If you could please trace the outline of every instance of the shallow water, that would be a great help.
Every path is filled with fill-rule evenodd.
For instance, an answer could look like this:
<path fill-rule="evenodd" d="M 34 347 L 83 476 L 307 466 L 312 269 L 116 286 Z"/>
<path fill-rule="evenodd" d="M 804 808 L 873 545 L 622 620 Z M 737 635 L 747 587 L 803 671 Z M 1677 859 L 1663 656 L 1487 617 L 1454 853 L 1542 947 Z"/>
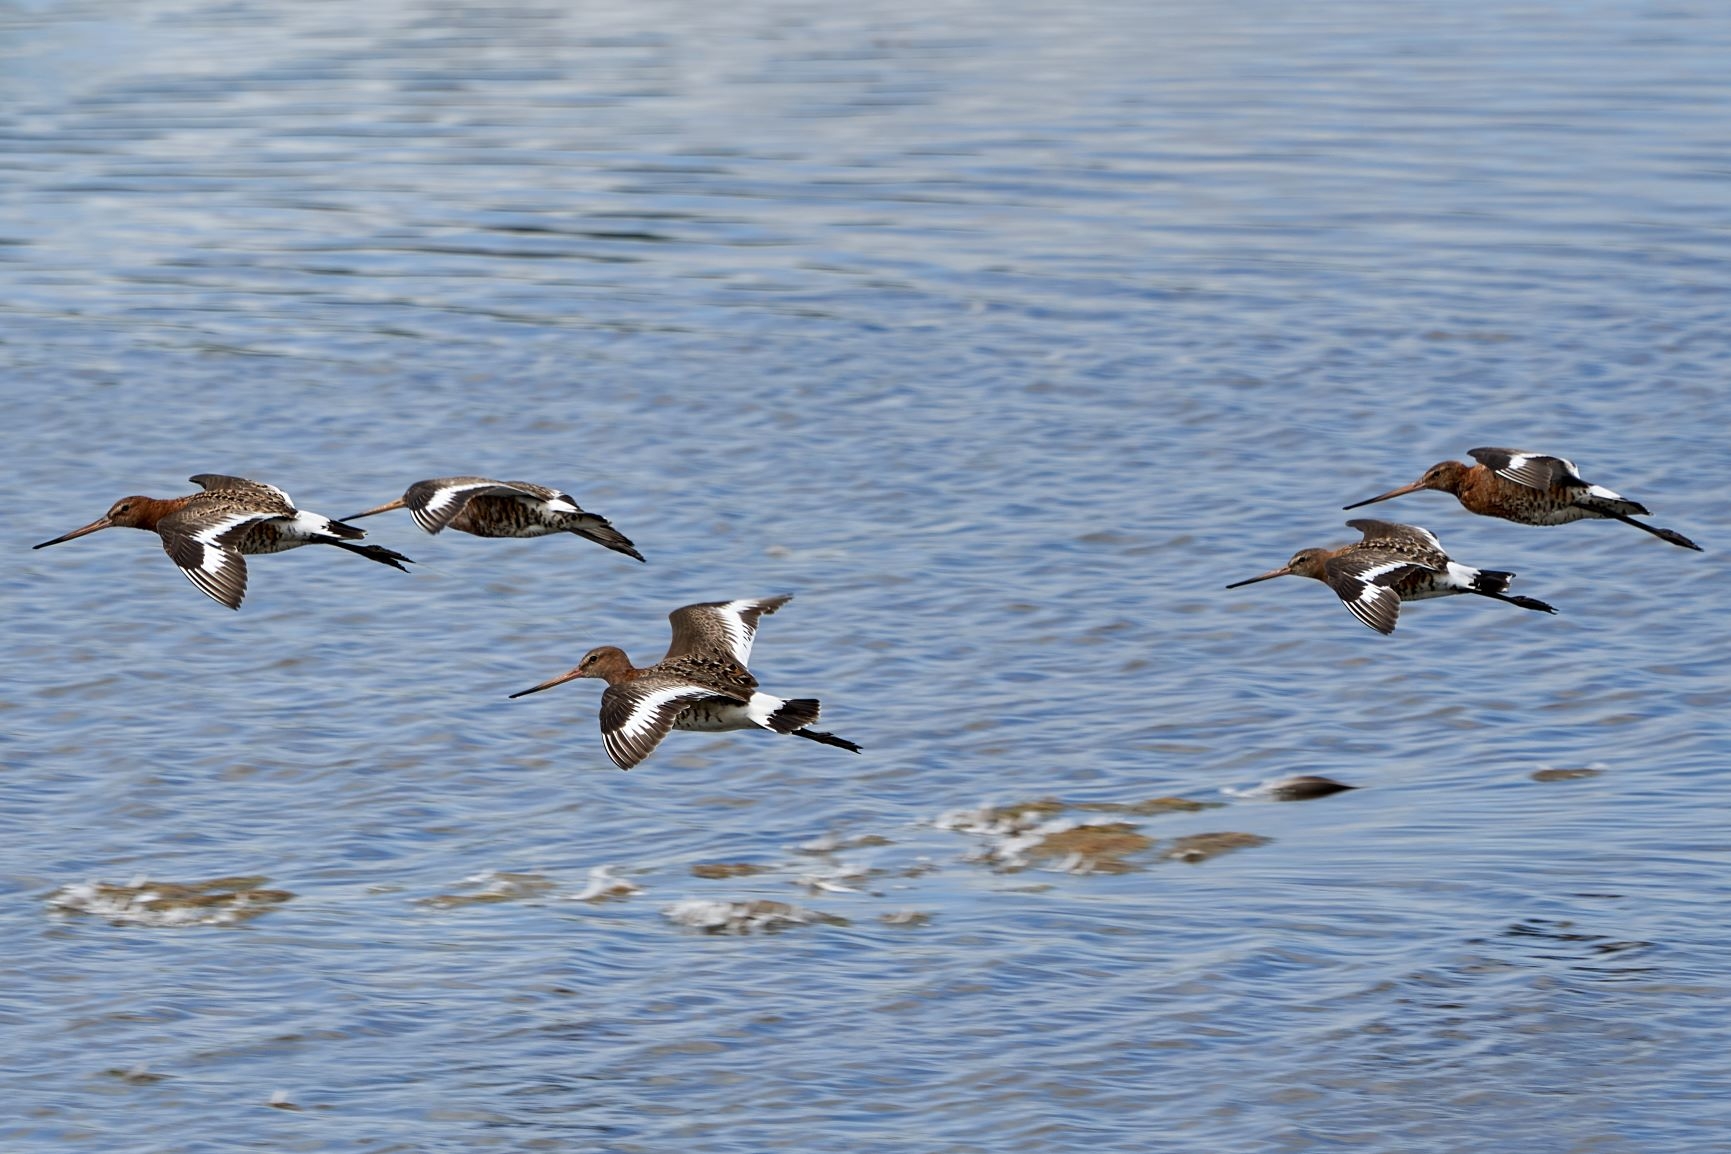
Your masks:
<path fill-rule="evenodd" d="M 93 1 L 0 7 L 0 413 L 13 480 L 0 745 L 0 919 L 12 963 L 0 993 L 6 1150 L 897 1150 L 1728 1149 L 1727 805 L 1727 388 L 1731 16 L 1710 5 L 1169 5 L 645 4 L 500 7 Z M 30 553 L 132 491 L 172 496 L 202 470 L 258 476 L 332 516 L 384 502 L 421 477 L 476 471 L 561 485 L 637 541 L 647 566 L 579 541 L 425 537 L 400 513 L 362 524 L 418 561 L 411 576 L 317 549 L 257 559 L 240 614 L 200 597 L 143 535 L 118 531 Z M 1559 451 L 1707 547 L 1695 555 L 1609 522 L 1541 530 L 1470 517 L 1438 493 L 1377 506 L 1562 609 L 1556 618 L 1458 598 L 1409 606 L 1391 639 L 1363 628 L 1314 582 L 1220 588 L 1350 534 L 1339 509 L 1480 443 Z M 743 734 L 677 734 L 630 775 L 604 760 L 588 682 L 508 703 L 600 642 L 652 660 L 677 604 L 794 591 L 762 629 L 752 665 L 770 691 L 824 698 L 824 723 L 866 754 Z M 1036 820 L 1132 826 L 1125 870 L 1063 855 L 1011 857 L 969 814 L 1051 800 Z M 146 881 L 195 886 L 222 878 L 290 896 L 262 910 L 213 903 L 152 920 Z M 1244 791 L 1288 773 L 1321 773 L 1361 789 L 1293 804 Z M 1255 835 L 1196 864 L 1166 856 L 1208 833 Z"/>

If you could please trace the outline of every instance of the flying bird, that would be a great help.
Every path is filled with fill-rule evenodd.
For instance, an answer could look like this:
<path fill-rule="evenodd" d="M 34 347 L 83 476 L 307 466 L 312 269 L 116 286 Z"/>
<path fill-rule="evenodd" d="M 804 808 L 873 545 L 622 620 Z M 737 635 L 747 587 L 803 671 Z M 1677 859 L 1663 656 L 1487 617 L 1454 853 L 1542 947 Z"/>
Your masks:
<path fill-rule="evenodd" d="M 621 649 L 607 645 L 590 650 L 571 671 L 509 696 L 516 699 L 579 678 L 598 678 L 608 683 L 601 697 L 600 726 L 607 754 L 624 771 L 642 762 L 672 729 L 711 732 L 758 729 L 796 736 L 859 753 L 860 746 L 833 734 L 808 728 L 819 719 L 820 703 L 814 699 L 785 700 L 760 691 L 747 666 L 759 617 L 771 614 L 792 598 L 786 596 L 694 604 L 671 612 L 672 642 L 661 662 L 637 669 Z"/>
<path fill-rule="evenodd" d="M 176 498 L 126 497 L 114 503 L 101 519 L 33 547 L 39 549 L 112 527 L 130 527 L 157 532 L 168 555 L 195 586 L 221 604 L 238 610 L 247 590 L 247 570 L 243 555 L 275 553 L 311 544 L 331 545 L 406 572 L 407 556 L 379 546 L 355 544 L 364 531 L 315 513 L 298 509 L 287 493 L 273 486 L 233 476 L 201 473 L 188 478 L 204 491 Z"/>
<path fill-rule="evenodd" d="M 1450 459 L 1431 466 L 1418 481 L 1344 507 L 1349 510 L 1428 488 L 1452 494 L 1471 512 L 1531 525 L 1558 525 L 1586 519 L 1611 519 L 1625 522 L 1674 545 L 1700 551 L 1701 547 L 1680 533 L 1634 519 L 1651 514 L 1643 505 L 1583 479 L 1572 460 L 1513 449 L 1482 447 L 1467 451 L 1479 464 L 1471 466 Z"/>
<path fill-rule="evenodd" d="M 1354 519 L 1345 524 L 1362 532 L 1362 540 L 1336 549 L 1310 548 L 1297 552 L 1285 566 L 1225 587 L 1234 588 L 1286 575 L 1310 577 L 1327 583 L 1359 620 L 1386 636 L 1394 631 L 1401 602 L 1470 593 L 1553 614 L 1557 611 L 1543 600 L 1505 594 L 1514 573 L 1474 569 L 1449 559 L 1434 534 L 1420 527 L 1368 519 Z"/>
<path fill-rule="evenodd" d="M 417 524 L 429 534 L 437 534 L 447 527 L 476 536 L 526 538 L 569 532 L 641 561 L 645 560 L 630 540 L 612 526 L 605 517 L 581 509 L 570 495 L 558 490 L 526 482 L 493 480 L 479 477 L 451 477 L 414 482 L 400 498 L 348 517 L 346 521 L 407 507 Z"/>

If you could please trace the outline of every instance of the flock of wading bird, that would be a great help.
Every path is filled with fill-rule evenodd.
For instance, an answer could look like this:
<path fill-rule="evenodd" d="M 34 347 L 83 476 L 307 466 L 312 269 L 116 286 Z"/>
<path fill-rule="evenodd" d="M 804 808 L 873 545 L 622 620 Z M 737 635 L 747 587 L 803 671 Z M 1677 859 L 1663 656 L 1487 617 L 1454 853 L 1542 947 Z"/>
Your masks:
<path fill-rule="evenodd" d="M 1359 620 L 1386 636 L 1394 630 L 1401 602 L 1469 593 L 1548 613 L 1557 612 L 1553 606 L 1533 598 L 1507 594 L 1512 572 L 1476 569 L 1451 560 L 1434 534 L 1421 527 L 1370 519 L 1354 519 L 1346 524 L 1362 533 L 1362 540 L 1335 549 L 1309 548 L 1296 553 L 1285 566 L 1225 587 L 1234 588 L 1290 574 L 1325 581 Z M 1643 505 L 1583 479 L 1572 460 L 1513 449 L 1483 447 L 1468 450 L 1476 465 L 1450 460 L 1433 465 L 1417 481 L 1346 506 L 1349 510 L 1426 489 L 1451 493 L 1470 512 L 1530 525 L 1559 525 L 1587 519 L 1607 519 L 1625 522 L 1674 545 L 1698 551 L 1701 547 L 1679 533 L 1634 519 L 1651 514 Z"/>
<path fill-rule="evenodd" d="M 246 555 L 274 553 L 312 544 L 330 545 L 406 572 L 411 559 L 388 548 L 356 543 L 366 534 L 346 521 L 406 507 L 420 527 L 432 535 L 449 528 L 481 537 L 535 537 L 571 533 L 642 562 L 642 554 L 605 518 L 582 509 L 567 493 L 534 484 L 466 476 L 416 482 L 401 498 L 340 520 L 298 508 L 286 492 L 271 485 L 233 476 L 200 473 L 189 479 L 203 491 L 166 500 L 137 495 L 120 499 L 101 518 L 34 548 L 62 543 L 109 527 L 130 527 L 157 532 L 168 555 L 195 586 L 221 604 L 238 610 L 247 589 Z M 600 708 L 600 726 L 606 751 L 621 769 L 630 769 L 647 757 L 672 728 L 711 732 L 758 728 L 859 752 L 855 742 L 810 728 L 820 717 L 817 699 L 783 699 L 761 692 L 747 666 L 758 620 L 780 608 L 790 596 L 687 605 L 671 612 L 672 642 L 661 662 L 637 669 L 621 649 L 607 645 L 590 650 L 572 670 L 517 694 L 518 698 L 580 677 L 606 680 Z"/>
<path fill-rule="evenodd" d="M 406 572 L 410 558 L 385 547 L 358 543 L 365 533 L 347 522 L 404 507 L 429 535 L 448 528 L 482 537 L 534 537 L 571 533 L 642 562 L 642 554 L 606 518 L 583 510 L 567 493 L 535 484 L 456 476 L 416 482 L 399 498 L 341 520 L 299 509 L 287 494 L 274 486 L 233 476 L 201 473 L 190 478 L 202 491 L 175 498 L 125 497 L 101 518 L 34 548 L 57 544 L 110 527 L 130 527 L 157 532 L 168 555 L 195 586 L 221 604 L 238 610 L 247 589 L 245 556 L 279 552 L 311 544 L 331 545 Z M 644 761 L 671 729 L 715 732 L 758 728 L 859 752 L 856 743 L 812 728 L 821 710 L 817 699 L 783 699 L 761 692 L 747 666 L 758 621 L 791 599 L 782 596 L 689 605 L 671 612 L 672 642 L 661 662 L 639 669 L 617 646 L 594 647 L 572 670 L 510 696 L 522 697 L 581 677 L 605 680 L 599 717 L 605 749 L 622 770 Z M 1347 522 L 1363 539 L 1337 549 L 1302 549 L 1283 567 L 1226 587 L 1233 588 L 1289 574 L 1325 581 L 1355 616 L 1384 635 L 1394 631 L 1401 601 L 1470 593 L 1553 614 L 1548 603 L 1506 592 L 1514 573 L 1475 569 L 1449 559 L 1434 534 L 1417 526 L 1361 518 Z M 1650 513 L 1643 505 L 1583 479 L 1568 459 L 1509 449 L 1469 449 L 1477 465 L 1444 460 L 1417 481 L 1345 507 L 1351 509 L 1428 488 L 1454 494 L 1469 511 L 1531 525 L 1558 525 L 1586 519 L 1621 520 L 1674 545 L 1700 550 L 1680 533 L 1635 520 Z"/>

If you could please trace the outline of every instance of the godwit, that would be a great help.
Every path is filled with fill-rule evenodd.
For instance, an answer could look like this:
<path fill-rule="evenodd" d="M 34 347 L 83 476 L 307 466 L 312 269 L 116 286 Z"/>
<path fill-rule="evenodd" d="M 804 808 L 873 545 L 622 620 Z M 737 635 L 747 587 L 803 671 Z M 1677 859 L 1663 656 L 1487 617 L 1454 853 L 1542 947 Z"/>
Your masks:
<path fill-rule="evenodd" d="M 756 728 L 789 734 L 860 753 L 859 745 L 831 734 L 806 728 L 818 720 L 821 704 L 815 699 L 785 700 L 759 691 L 747 665 L 759 617 L 776 612 L 791 596 L 688 605 L 671 612 L 672 642 L 662 661 L 645 668 L 634 668 L 624 651 L 610 645 L 591 649 L 571 671 L 510 696 L 514 699 L 582 677 L 606 680 L 600 708 L 600 725 L 607 753 L 621 769 L 628 770 L 646 758 L 671 729 L 711 732 Z"/>
<path fill-rule="evenodd" d="M 245 594 L 248 574 L 242 555 L 274 553 L 310 544 L 332 545 L 406 572 L 407 557 L 379 546 L 353 544 L 365 532 L 316 513 L 297 509 L 288 494 L 270 485 L 231 476 L 199 473 L 189 479 L 205 491 L 171 499 L 131 496 L 117 501 L 101 519 L 34 547 L 39 549 L 111 527 L 132 527 L 157 532 L 168 555 L 197 588 L 231 609 L 238 609 Z"/>
<path fill-rule="evenodd" d="M 1226 586 L 1234 588 L 1285 575 L 1305 576 L 1327 583 L 1357 618 L 1385 635 L 1393 632 L 1401 602 L 1466 593 L 1481 595 L 1529 609 L 1555 613 L 1554 607 L 1536 599 L 1504 593 L 1514 573 L 1474 569 L 1450 560 L 1433 534 L 1420 527 L 1368 519 L 1348 520 L 1347 525 L 1362 532 L 1362 540 L 1336 549 L 1311 548 L 1299 551 L 1284 567 Z"/>
<path fill-rule="evenodd" d="M 1530 525 L 1558 525 L 1591 518 L 1620 520 L 1673 544 L 1698 551 L 1702 548 L 1676 531 L 1636 521 L 1634 517 L 1651 515 L 1643 505 L 1581 478 L 1572 460 L 1505 448 L 1480 447 L 1467 451 L 1479 463 L 1472 466 L 1451 459 L 1430 467 L 1418 481 L 1344 507 L 1349 510 L 1427 488 L 1453 494 L 1468 511 Z"/>
<path fill-rule="evenodd" d="M 349 520 L 407 507 L 418 525 L 429 534 L 436 534 L 448 527 L 477 536 L 526 538 L 570 532 L 643 562 L 642 554 L 605 518 L 581 509 L 567 493 L 522 481 L 499 481 L 478 477 L 451 477 L 416 482 L 398 499 L 343 519 Z"/>

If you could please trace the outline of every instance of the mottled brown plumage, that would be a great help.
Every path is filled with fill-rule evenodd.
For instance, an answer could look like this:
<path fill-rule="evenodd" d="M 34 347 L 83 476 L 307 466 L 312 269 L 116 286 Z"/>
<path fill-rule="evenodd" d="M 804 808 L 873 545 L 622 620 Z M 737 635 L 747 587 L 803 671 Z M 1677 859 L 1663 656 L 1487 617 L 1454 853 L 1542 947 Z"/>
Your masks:
<path fill-rule="evenodd" d="M 600 724 L 607 753 L 621 769 L 630 769 L 644 759 L 673 728 L 711 732 L 761 728 L 859 752 L 857 745 L 835 735 L 806 728 L 818 720 L 821 706 L 816 699 L 785 700 L 758 691 L 758 683 L 747 667 L 758 620 L 788 602 L 789 596 L 697 604 L 670 613 L 673 635 L 667 654 L 654 666 L 635 668 L 626 653 L 613 645 L 594 648 L 571 671 L 510 696 L 523 697 L 581 677 L 606 681 L 600 708 Z"/>
<path fill-rule="evenodd" d="M 1586 482 L 1571 461 L 1563 458 L 1504 448 L 1481 447 L 1469 450 L 1477 465 L 1450 460 L 1431 466 L 1418 481 L 1345 507 L 1351 509 L 1427 489 L 1453 494 L 1471 512 L 1531 525 L 1559 525 L 1586 519 L 1611 519 L 1625 522 L 1674 545 L 1700 551 L 1700 547 L 1680 533 L 1633 519 L 1650 513 L 1645 507 L 1604 487 Z"/>
<path fill-rule="evenodd" d="M 1557 610 L 1540 600 L 1504 593 L 1514 573 L 1477 570 L 1450 560 L 1433 534 L 1419 527 L 1369 519 L 1355 519 L 1346 523 L 1361 532 L 1362 540 L 1334 549 L 1312 548 L 1299 551 L 1284 567 L 1226 586 L 1234 588 L 1286 575 L 1310 577 L 1328 584 L 1357 618 L 1386 635 L 1394 631 L 1401 602 L 1468 593 L 1484 596 L 1526 608 L 1553 613 Z"/>
<path fill-rule="evenodd" d="M 410 486 L 402 497 L 344 519 L 349 520 L 407 507 L 418 525 L 431 535 L 448 528 L 480 537 L 497 538 L 527 538 L 563 533 L 571 533 L 643 562 L 643 558 L 631 542 L 604 517 L 581 509 L 568 493 L 522 481 L 497 481 L 482 477 L 462 476 L 419 481 Z"/>
<path fill-rule="evenodd" d="M 130 527 L 157 532 L 169 557 L 196 587 L 220 603 L 237 610 L 246 593 L 247 572 L 243 556 L 281 552 L 309 544 L 333 545 L 406 572 L 407 557 L 379 546 L 354 544 L 365 532 L 315 513 L 297 509 L 289 495 L 273 486 L 227 475 L 201 474 L 189 478 L 204 491 L 168 500 L 135 495 L 117 501 L 102 518 L 52 540 L 33 546 L 39 549 L 111 527 Z"/>

